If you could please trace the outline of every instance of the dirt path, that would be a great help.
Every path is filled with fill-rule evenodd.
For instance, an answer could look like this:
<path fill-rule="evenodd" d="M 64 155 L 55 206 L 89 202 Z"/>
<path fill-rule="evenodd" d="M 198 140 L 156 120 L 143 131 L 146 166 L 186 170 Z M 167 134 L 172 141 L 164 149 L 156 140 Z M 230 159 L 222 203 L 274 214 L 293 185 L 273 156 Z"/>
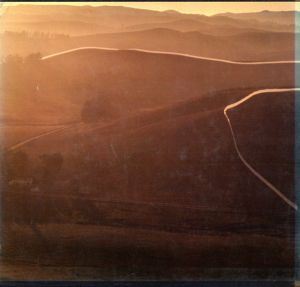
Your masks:
<path fill-rule="evenodd" d="M 231 133 L 235 149 L 240 159 L 245 166 L 249 169 L 252 174 L 256 177 L 272 191 L 278 196 L 282 199 L 281 200 L 296 210 L 298 209 L 298 206 L 293 202 L 289 199 L 279 190 L 270 182 L 264 177 L 245 159 L 240 150 L 238 145 L 236 136 L 229 117 L 227 113 L 228 111 L 237 107 L 241 105 L 250 99 L 261 94 L 270 93 L 278 93 L 296 91 L 300 91 L 300 88 L 288 88 L 286 89 L 265 89 L 256 91 L 252 93 L 238 101 L 232 104 L 226 106 L 224 110 L 224 114 L 228 123 Z"/>

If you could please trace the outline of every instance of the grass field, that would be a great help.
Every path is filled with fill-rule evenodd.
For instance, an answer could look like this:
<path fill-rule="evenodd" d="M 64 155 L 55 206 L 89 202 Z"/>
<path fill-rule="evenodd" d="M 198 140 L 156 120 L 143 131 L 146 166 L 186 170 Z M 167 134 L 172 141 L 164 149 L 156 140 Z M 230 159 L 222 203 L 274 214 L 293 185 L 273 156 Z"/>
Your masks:
<path fill-rule="evenodd" d="M 7 227 L 5 235 L 10 237 L 9 246 L 6 246 L 7 254 L 2 256 L 1 279 L 27 279 L 31 280 L 44 279 L 105 279 L 114 278 L 114 280 L 123 279 L 168 279 L 227 278 L 267 278 L 272 275 L 272 279 L 289 277 L 293 274 L 288 267 L 293 253 L 292 243 L 283 238 L 253 234 L 196 235 L 121 227 L 111 227 L 96 225 L 64 224 L 53 224 L 39 225 L 39 229 L 47 241 L 47 245 L 43 244 L 29 227 L 14 224 Z M 277 260 L 277 266 L 273 265 Z"/>

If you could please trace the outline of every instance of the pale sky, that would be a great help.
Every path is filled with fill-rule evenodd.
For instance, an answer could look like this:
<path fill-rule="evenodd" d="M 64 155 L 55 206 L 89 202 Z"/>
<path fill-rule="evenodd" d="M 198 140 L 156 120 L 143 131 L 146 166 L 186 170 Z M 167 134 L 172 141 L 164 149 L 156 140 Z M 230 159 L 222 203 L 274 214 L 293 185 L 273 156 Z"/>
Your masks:
<path fill-rule="evenodd" d="M 248 12 L 256 12 L 264 10 L 277 11 L 295 10 L 299 10 L 300 6 L 299 3 L 291 2 L 125 2 L 119 1 L 121 2 L 14 2 L 4 3 L 5 6 L 21 4 L 40 5 L 73 5 L 82 6 L 86 5 L 93 6 L 101 6 L 105 5 L 110 6 L 121 6 L 161 11 L 173 9 L 183 13 L 190 13 L 210 15 L 227 12 L 239 13 Z"/>

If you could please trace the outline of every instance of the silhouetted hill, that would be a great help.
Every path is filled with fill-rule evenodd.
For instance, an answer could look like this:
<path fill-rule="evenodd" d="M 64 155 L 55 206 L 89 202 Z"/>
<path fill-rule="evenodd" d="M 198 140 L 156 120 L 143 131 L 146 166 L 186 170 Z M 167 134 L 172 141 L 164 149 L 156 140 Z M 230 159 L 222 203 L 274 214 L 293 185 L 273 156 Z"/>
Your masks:
<path fill-rule="evenodd" d="M 21 29 L 18 23 L 23 22 L 23 29 L 50 32 L 54 31 L 58 33 L 57 27 L 53 28 L 40 26 L 43 22 L 53 21 L 53 17 L 57 23 L 59 20 L 63 26 L 65 22 L 73 21 L 71 22 L 82 21 L 92 24 L 99 24 L 101 29 L 97 32 L 119 31 L 125 26 L 151 22 L 162 22 L 175 20 L 181 17 L 180 13 L 175 14 L 166 12 L 162 12 L 140 9 L 129 8 L 120 6 L 119 7 L 107 6 L 94 7 L 88 6 L 83 7 L 66 5 L 51 5 L 50 7 L 46 6 L 31 5 L 19 5 L 17 6 L 7 7 L 2 19 L 4 26 L 2 29 L 11 30 Z M 76 26 L 74 23 L 74 27 L 70 27 L 69 34 L 82 34 L 83 30 L 76 31 Z M 87 27 L 85 34 L 91 33 Z M 36 24 L 34 28 L 32 22 Z"/>
<path fill-rule="evenodd" d="M 67 5 L 51 5 L 51 7 L 34 5 L 16 5 L 18 6 L 7 7 L 3 16 L 1 30 L 7 30 L 18 31 L 22 30 L 46 32 L 65 33 L 75 35 L 89 34 L 98 31 L 98 33 L 111 32 L 121 32 L 130 30 L 132 26 L 136 27 L 146 25 L 147 29 L 156 28 L 152 26 L 161 23 L 162 27 L 190 31 L 195 29 L 195 24 L 199 21 L 198 30 L 205 32 L 209 25 L 215 32 L 217 27 L 222 30 L 222 26 L 232 26 L 234 32 L 235 28 L 260 29 L 274 31 L 285 31 L 293 32 L 292 21 L 290 24 L 291 15 L 287 16 L 288 21 L 278 21 L 278 16 L 271 17 L 267 17 L 268 22 L 257 21 L 255 14 L 234 14 L 218 15 L 209 17 L 203 15 L 176 13 L 171 13 L 167 11 L 162 12 L 142 9 L 138 9 L 123 7 L 104 6 L 94 7 L 89 6 L 79 7 Z M 46 23 L 53 21 L 56 24 L 52 27 Z M 264 17 L 266 13 L 262 13 L 260 19 Z M 276 12 L 267 14 L 276 15 Z M 80 25 L 81 21 L 86 24 Z M 224 29 L 229 33 L 228 28 Z M 68 24 L 73 22 L 73 26 Z M 200 30 L 203 27 L 205 31 Z"/>
<path fill-rule="evenodd" d="M 234 14 L 221 14 L 209 17 L 204 15 L 176 13 L 167 11 L 163 12 L 123 7 L 102 6 L 96 7 L 87 6 L 81 7 L 66 5 L 51 5 L 51 7 L 35 5 L 17 5 L 7 7 L 1 19 L 1 41 L 3 45 L 0 56 L 5 56 L 9 54 L 18 54 L 22 56 L 26 56 L 31 53 L 50 54 L 60 50 L 89 46 L 107 47 L 125 49 L 135 48 L 186 53 L 195 55 L 245 61 L 266 60 L 263 58 L 278 60 L 293 59 L 295 54 L 294 35 L 295 29 L 293 12 L 269 12 Z"/>
<path fill-rule="evenodd" d="M 244 20 L 254 20 L 263 23 L 269 23 L 271 26 L 271 23 L 275 23 L 290 26 L 294 26 L 295 24 L 295 19 L 299 13 L 298 11 L 271 11 L 265 10 L 260 12 L 232 13 L 228 13 L 218 14 L 219 16 L 223 16 L 228 17 L 233 19 Z"/>
<path fill-rule="evenodd" d="M 245 27 L 242 25 L 238 26 L 231 23 L 222 23 L 214 22 L 214 20 L 209 21 L 208 19 L 203 19 L 199 20 L 193 19 L 181 19 L 175 21 L 163 23 L 149 23 L 130 26 L 125 30 L 132 31 L 136 31 L 147 30 L 157 28 L 165 28 L 179 31 L 184 32 L 198 31 L 201 33 L 211 35 L 220 36 L 231 35 L 248 32 L 249 31 L 260 31 L 259 28 L 251 27 L 251 25 Z"/>

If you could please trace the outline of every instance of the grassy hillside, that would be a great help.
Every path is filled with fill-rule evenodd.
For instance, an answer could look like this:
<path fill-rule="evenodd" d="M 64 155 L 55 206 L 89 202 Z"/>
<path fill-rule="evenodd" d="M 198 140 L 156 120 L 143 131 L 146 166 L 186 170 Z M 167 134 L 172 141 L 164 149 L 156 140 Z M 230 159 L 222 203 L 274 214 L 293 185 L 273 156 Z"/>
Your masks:
<path fill-rule="evenodd" d="M 79 266 L 119 266 L 121 274 L 128 274 L 128 263 L 135 272 L 134 278 L 144 278 L 146 272 L 148 277 L 167 278 L 173 275 L 182 278 L 182 268 L 197 279 L 199 268 L 217 267 L 231 269 L 233 276 L 237 276 L 237 268 L 256 268 L 277 270 L 279 277 L 282 269 L 293 267 L 293 252 L 294 212 L 246 169 L 237 156 L 223 110 L 226 105 L 247 95 L 251 90 L 239 89 L 210 94 L 206 97 L 183 101 L 164 108 L 155 109 L 108 124 L 86 124 L 33 142 L 6 156 L 3 170 L 6 172 L 3 197 L 3 218 L 5 222 L 14 222 L 21 224 L 32 222 L 39 224 L 39 233 L 35 234 L 17 224 L 5 230 L 4 255 L 17 260 L 34 260 L 36 253 L 43 258 L 48 254 L 46 248 L 51 248 L 53 254 L 42 260 L 48 264 L 69 265 L 75 257 Z M 260 95 L 229 113 L 240 148 L 245 158 L 287 196 L 293 200 L 293 134 L 293 93 Z M 201 276 L 217 277 L 220 275 L 202 270 Z M 41 236 L 46 236 L 47 244 L 36 240 Z M 97 270 L 91 276 L 103 276 L 103 271 Z M 163 274 L 156 269 L 169 265 Z M 128 254 L 128 246 L 134 250 L 134 257 Z M 107 231 L 115 239 L 107 241 Z M 80 249 L 91 256 L 80 256 Z M 20 242 L 16 234 L 21 234 L 24 241 Z M 103 230 L 100 234 L 94 231 L 99 228 Z M 58 232 L 64 226 L 64 231 Z"/>
<path fill-rule="evenodd" d="M 292 87 L 294 82 L 294 64 L 252 65 L 241 65 L 174 55 L 144 52 L 140 51 L 117 51 L 91 48 L 73 51 L 43 60 L 29 59 L 23 64 L 14 59 L 5 65 L 3 87 L 6 96 L 3 110 L 4 116 L 20 120 L 53 123 L 72 122 L 82 120 L 83 113 L 88 115 L 91 121 L 102 119 L 106 120 L 126 116 L 141 110 L 154 108 L 170 104 L 178 101 L 202 96 L 208 93 L 234 88 L 269 87 Z M 15 86 L 17 80 L 19 85 Z"/>
<path fill-rule="evenodd" d="M 87 126 L 83 129 L 62 133 L 56 136 L 46 138 L 24 147 L 34 158 L 49 151 L 63 154 L 66 160 L 65 164 L 69 174 L 77 174 L 81 182 L 94 196 L 99 195 L 104 199 L 150 201 L 193 205 L 208 206 L 222 210 L 228 208 L 252 212 L 254 207 L 258 213 L 263 214 L 269 210 L 288 210 L 284 203 L 262 184 L 243 166 L 234 149 L 233 142 L 221 106 L 209 108 L 204 112 L 201 108 L 202 99 L 197 105 L 186 105 L 182 111 L 176 113 L 174 107 L 164 111 L 164 117 L 159 117 L 156 111 L 148 112 L 146 121 L 142 121 L 143 117 L 139 116 L 108 126 Z M 261 95 L 251 108 L 246 109 L 247 105 L 230 113 L 241 149 L 247 159 L 263 173 L 289 197 L 293 197 L 293 161 L 292 152 L 293 135 L 292 112 L 293 102 L 282 107 L 281 102 L 292 98 L 293 94 L 279 95 Z M 231 91 L 237 99 L 241 94 L 237 91 Z M 268 114 L 264 113 L 266 104 L 269 105 Z M 281 173 L 281 168 L 284 164 L 286 173 Z M 276 122 L 276 129 L 269 124 Z M 75 168 L 73 160 L 79 160 Z M 257 117 L 254 116 L 253 110 L 257 111 Z M 87 173 L 82 173 L 84 165 Z M 95 172 L 100 177 L 93 177 Z M 107 174 L 104 180 L 101 175 Z M 272 96 L 272 105 L 269 104 Z M 91 188 L 86 187 L 87 182 Z M 290 117 L 284 116 L 290 113 Z M 93 155 L 92 159 L 87 155 Z"/>

